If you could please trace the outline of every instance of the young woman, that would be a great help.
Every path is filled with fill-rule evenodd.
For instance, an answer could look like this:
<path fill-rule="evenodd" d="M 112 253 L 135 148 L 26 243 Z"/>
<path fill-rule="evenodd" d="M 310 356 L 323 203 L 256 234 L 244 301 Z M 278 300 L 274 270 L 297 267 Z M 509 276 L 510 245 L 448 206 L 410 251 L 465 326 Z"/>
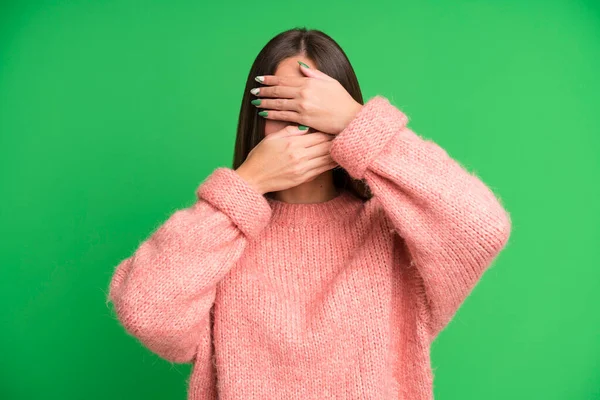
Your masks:
<path fill-rule="evenodd" d="M 130 256 L 118 265 L 111 280 L 108 298 L 126 330 L 152 351 L 170 362 L 194 363 L 188 386 L 188 399 L 432 399 L 431 342 L 448 323 L 507 241 L 511 230 L 510 217 L 491 190 L 432 141 L 421 138 L 407 127 L 407 116 L 381 95 L 363 103 L 357 79 L 344 52 L 329 36 L 317 30 L 293 29 L 275 36 L 258 55 L 248 77 L 240 113 L 233 168 L 217 167 L 196 189 L 197 200 L 191 207 L 177 211 Z"/>

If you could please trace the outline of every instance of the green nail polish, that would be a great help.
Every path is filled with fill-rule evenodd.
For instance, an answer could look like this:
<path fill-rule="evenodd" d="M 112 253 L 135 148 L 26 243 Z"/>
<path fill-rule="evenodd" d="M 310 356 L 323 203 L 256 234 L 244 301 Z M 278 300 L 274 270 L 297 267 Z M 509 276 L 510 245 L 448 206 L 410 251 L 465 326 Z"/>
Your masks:
<path fill-rule="evenodd" d="M 260 105 L 261 103 L 261 99 L 254 99 L 256 100 L 252 100 L 251 103 L 256 106 Z"/>
<path fill-rule="evenodd" d="M 298 63 L 302 66 L 307 67 L 305 68 L 310 68 L 309 66 L 301 61 L 298 61 Z"/>
<path fill-rule="evenodd" d="M 308 128 L 308 127 L 303 125 L 300 125 L 297 127 L 301 130 L 307 130 Z"/>
<path fill-rule="evenodd" d="M 268 114 L 268 112 L 266 111 L 261 111 L 257 114 L 263 117 L 266 117 Z"/>

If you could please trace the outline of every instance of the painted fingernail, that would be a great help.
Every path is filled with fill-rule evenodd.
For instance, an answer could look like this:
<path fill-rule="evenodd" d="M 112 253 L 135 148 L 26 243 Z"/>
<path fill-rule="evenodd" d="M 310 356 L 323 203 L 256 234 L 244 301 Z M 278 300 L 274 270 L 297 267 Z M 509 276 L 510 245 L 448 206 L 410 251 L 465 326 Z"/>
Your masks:
<path fill-rule="evenodd" d="M 260 105 L 261 103 L 261 99 L 254 99 L 256 100 L 252 100 L 251 103 L 256 106 Z"/>
<path fill-rule="evenodd" d="M 267 111 L 262 111 L 257 114 L 263 117 L 267 117 L 268 113 Z"/>
<path fill-rule="evenodd" d="M 300 125 L 299 124 L 298 129 L 303 130 L 307 130 L 308 128 L 309 127 L 302 125 Z"/>
<path fill-rule="evenodd" d="M 304 67 L 309 68 L 310 68 L 309 66 L 301 61 L 298 61 L 299 64 Z"/>
<path fill-rule="evenodd" d="M 255 79 L 257 82 L 262 83 L 264 82 L 264 76 L 256 76 Z"/>
<path fill-rule="evenodd" d="M 260 88 L 252 88 L 250 92 L 254 95 L 258 95 L 260 90 Z"/>

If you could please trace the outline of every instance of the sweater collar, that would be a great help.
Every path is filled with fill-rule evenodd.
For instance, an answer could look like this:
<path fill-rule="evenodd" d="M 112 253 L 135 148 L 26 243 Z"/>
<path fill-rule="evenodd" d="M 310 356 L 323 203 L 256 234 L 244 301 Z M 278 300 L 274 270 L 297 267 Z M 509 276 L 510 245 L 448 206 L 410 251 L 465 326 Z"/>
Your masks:
<path fill-rule="evenodd" d="M 354 215 L 363 204 L 362 200 L 355 196 L 349 190 L 341 189 L 337 196 L 325 202 L 311 203 L 290 203 L 270 198 L 272 197 L 265 196 L 272 210 L 271 222 L 283 225 L 305 225 L 320 224 L 350 218 Z"/>

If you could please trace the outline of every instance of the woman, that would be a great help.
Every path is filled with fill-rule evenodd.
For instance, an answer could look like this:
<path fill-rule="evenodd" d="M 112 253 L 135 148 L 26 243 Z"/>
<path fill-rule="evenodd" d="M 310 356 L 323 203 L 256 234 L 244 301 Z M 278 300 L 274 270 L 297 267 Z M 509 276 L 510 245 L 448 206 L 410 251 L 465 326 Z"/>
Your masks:
<path fill-rule="evenodd" d="M 429 399 L 433 398 L 430 344 L 446 325 L 509 239 L 511 219 L 491 190 L 437 145 L 407 129 L 407 116 L 380 95 L 363 103 L 357 79 L 344 52 L 329 36 L 317 30 L 293 29 L 274 37 L 259 54 L 249 74 L 241 108 L 233 168 L 218 167 L 197 187 L 197 201 L 187 209 L 178 210 L 115 270 L 107 300 L 114 302 L 116 314 L 127 331 L 158 355 L 171 362 L 194 363 L 188 383 L 188 399 Z"/>

